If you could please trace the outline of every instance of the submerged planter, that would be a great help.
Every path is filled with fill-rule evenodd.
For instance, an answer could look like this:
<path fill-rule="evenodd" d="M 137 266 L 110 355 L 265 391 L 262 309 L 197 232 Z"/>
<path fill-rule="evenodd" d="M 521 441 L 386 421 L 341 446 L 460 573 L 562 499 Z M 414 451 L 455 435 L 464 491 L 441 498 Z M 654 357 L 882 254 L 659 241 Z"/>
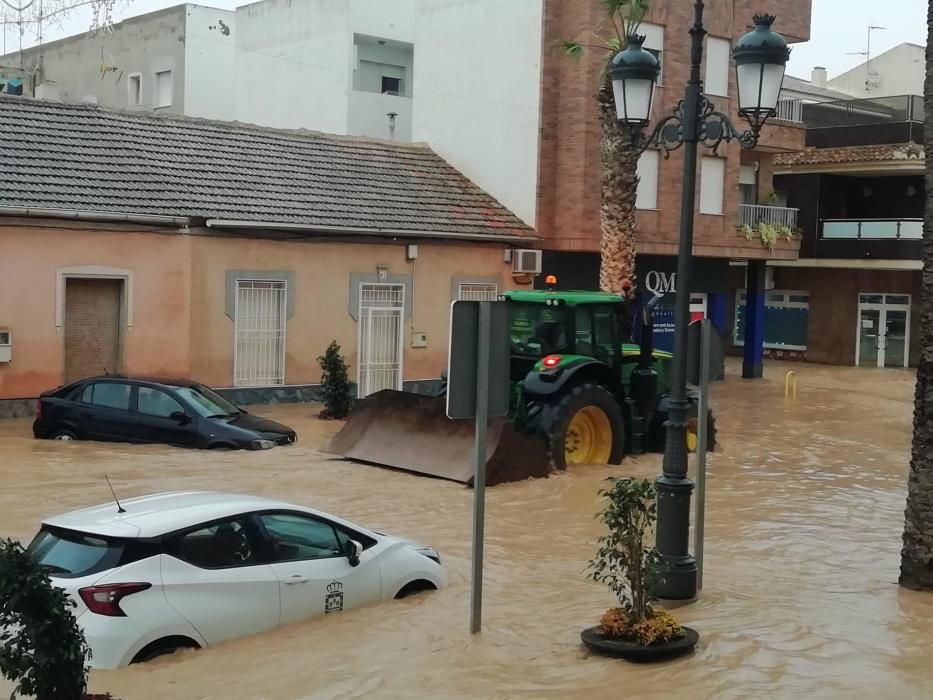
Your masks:
<path fill-rule="evenodd" d="M 684 637 L 667 642 L 646 646 L 630 641 L 609 638 L 602 635 L 600 631 L 600 625 L 585 629 L 581 634 L 581 638 L 585 646 L 592 651 L 602 655 L 614 657 L 636 662 L 652 662 L 668 660 L 691 653 L 695 648 L 699 638 L 699 634 L 691 628 L 683 627 Z"/>

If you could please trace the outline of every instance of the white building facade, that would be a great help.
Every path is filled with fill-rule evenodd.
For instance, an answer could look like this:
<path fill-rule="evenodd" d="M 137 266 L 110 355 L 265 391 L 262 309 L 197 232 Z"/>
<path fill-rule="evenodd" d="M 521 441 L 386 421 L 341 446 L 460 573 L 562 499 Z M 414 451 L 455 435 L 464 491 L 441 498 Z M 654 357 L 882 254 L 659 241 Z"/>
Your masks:
<path fill-rule="evenodd" d="M 541 29 L 544 0 L 391 0 L 302 0 L 267 0 L 238 8 L 235 71 L 239 86 L 257 86 L 257 90 L 239 89 L 236 95 L 235 119 L 280 128 L 305 128 L 332 133 L 425 142 L 465 174 L 476 181 L 530 225 L 534 225 L 536 206 L 540 92 Z"/>

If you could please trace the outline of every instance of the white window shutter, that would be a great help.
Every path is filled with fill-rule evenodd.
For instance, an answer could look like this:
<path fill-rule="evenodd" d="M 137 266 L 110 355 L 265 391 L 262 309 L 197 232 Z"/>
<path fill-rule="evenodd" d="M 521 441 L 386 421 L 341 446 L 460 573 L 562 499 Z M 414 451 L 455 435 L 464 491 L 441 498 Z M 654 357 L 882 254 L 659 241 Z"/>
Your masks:
<path fill-rule="evenodd" d="M 636 200 L 636 209 L 657 209 L 658 191 L 658 183 L 659 153 L 655 150 L 647 150 L 640 156 L 637 166 L 637 174 L 639 178 Z"/>
<path fill-rule="evenodd" d="M 703 157 L 701 165 L 700 190 L 700 213 L 716 215 L 723 215 L 723 194 L 725 178 L 725 169 L 726 163 L 725 159 L 713 157 Z"/>
<path fill-rule="evenodd" d="M 729 75 L 730 71 L 731 44 L 728 40 L 709 36 L 706 43 L 705 65 L 705 76 L 704 87 L 707 94 L 719 96 L 728 96 Z"/>

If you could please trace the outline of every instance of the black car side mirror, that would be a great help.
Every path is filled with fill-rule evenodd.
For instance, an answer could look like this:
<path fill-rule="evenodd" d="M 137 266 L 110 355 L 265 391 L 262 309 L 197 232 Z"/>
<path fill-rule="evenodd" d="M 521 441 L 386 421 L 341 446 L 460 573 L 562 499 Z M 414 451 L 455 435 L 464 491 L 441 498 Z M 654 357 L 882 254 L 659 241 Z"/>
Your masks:
<path fill-rule="evenodd" d="M 349 564 L 354 567 L 358 566 L 360 562 L 360 557 L 363 550 L 362 544 L 354 540 L 348 540 L 345 545 L 345 551 Z"/>
<path fill-rule="evenodd" d="M 185 425 L 191 422 L 191 418 L 184 413 L 180 411 L 176 411 L 170 414 L 169 418 L 175 420 L 181 425 Z"/>

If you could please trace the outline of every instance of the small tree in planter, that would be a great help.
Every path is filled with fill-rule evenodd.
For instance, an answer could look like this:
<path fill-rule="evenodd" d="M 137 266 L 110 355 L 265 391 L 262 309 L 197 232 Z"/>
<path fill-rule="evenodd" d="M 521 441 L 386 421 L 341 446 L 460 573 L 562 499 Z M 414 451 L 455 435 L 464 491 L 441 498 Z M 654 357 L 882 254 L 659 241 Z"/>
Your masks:
<path fill-rule="evenodd" d="M 0 544 L 0 674 L 15 684 L 13 695 L 29 696 L 41 700 L 86 700 L 111 698 L 109 695 L 86 695 L 89 649 L 71 610 L 76 604 L 60 589 L 53 587 L 48 577 L 32 556 L 18 543 L 4 539 Z"/>
<path fill-rule="evenodd" d="M 647 480 L 640 481 L 628 478 L 612 478 L 611 487 L 598 492 L 607 502 L 598 516 L 609 532 L 599 539 L 599 548 L 588 568 L 588 576 L 595 581 L 606 584 L 619 601 L 619 607 L 610 608 L 603 614 L 600 625 L 585 630 L 581 638 L 589 648 L 604 654 L 639 660 L 668 658 L 693 650 L 698 638 L 696 631 L 680 626 L 668 611 L 654 609 L 651 604 L 656 598 L 656 566 L 660 557 L 655 549 L 644 544 L 656 521 L 656 493 L 654 484 Z"/>
<path fill-rule="evenodd" d="M 317 357 L 323 373 L 321 378 L 324 407 L 318 416 L 323 419 L 344 419 L 348 414 L 352 404 L 352 389 L 348 374 L 348 367 L 340 351 L 340 347 L 334 339 L 329 345 L 324 355 Z"/>

